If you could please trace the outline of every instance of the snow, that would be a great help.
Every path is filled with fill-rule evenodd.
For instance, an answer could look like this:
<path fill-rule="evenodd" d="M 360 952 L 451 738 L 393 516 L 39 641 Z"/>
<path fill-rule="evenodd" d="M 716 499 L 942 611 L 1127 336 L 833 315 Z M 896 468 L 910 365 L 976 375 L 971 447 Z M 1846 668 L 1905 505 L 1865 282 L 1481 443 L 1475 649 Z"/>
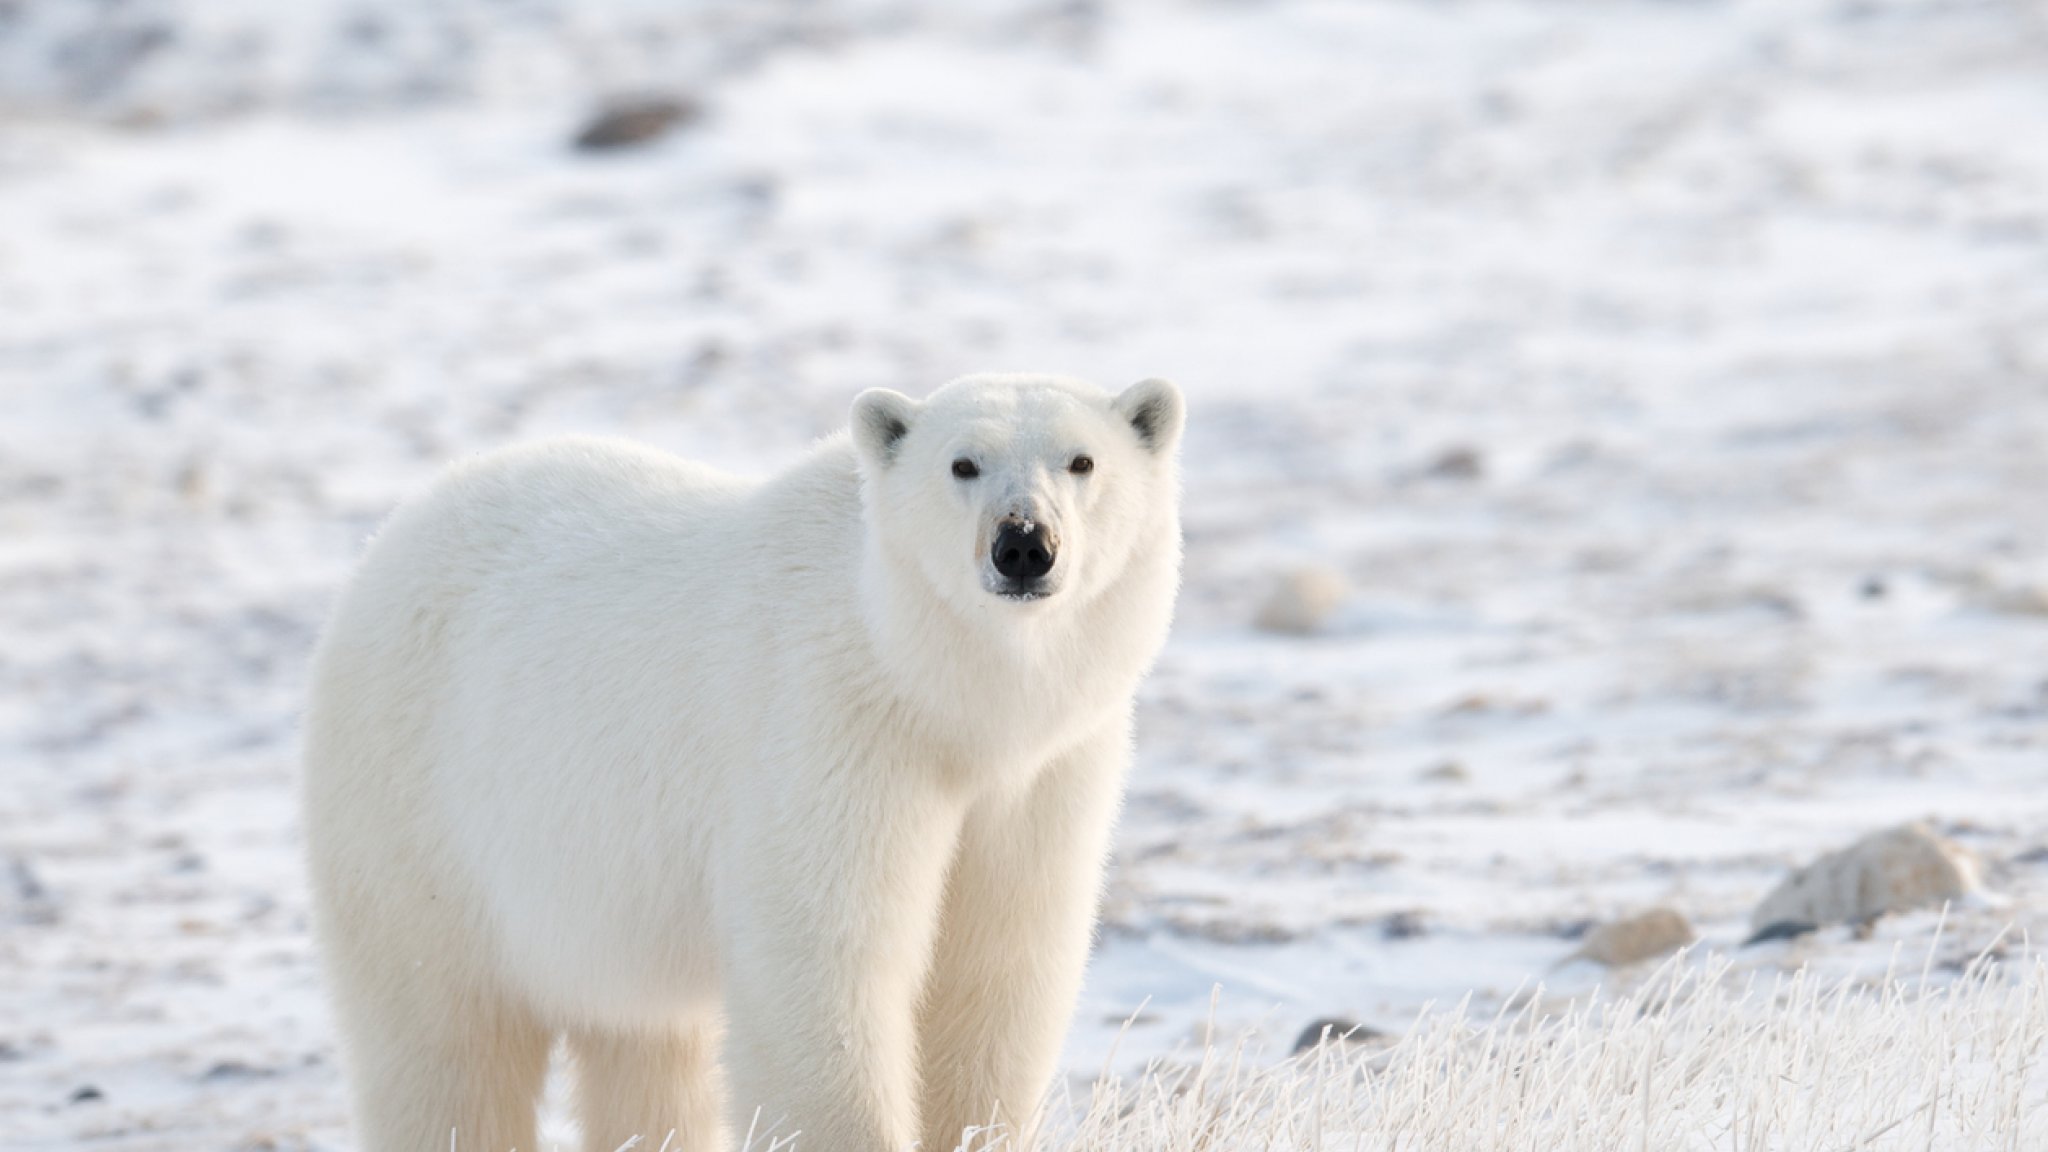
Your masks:
<path fill-rule="evenodd" d="M 305 659 L 328 600 L 380 515 L 455 455 L 553 431 L 610 431 L 753 473 L 790 461 L 870 385 L 918 392 L 972 369 L 1065 369 L 1114 385 L 1163 374 L 1189 392 L 1187 581 L 1174 638 L 1141 700 L 1139 758 L 1067 1069 L 1077 1082 L 1194 1045 L 1211 1026 L 1283 1039 L 1325 1015 L 1403 1032 L 1430 1003 L 1490 1013 L 1539 980 L 1566 997 L 1641 979 L 1562 963 L 1588 922 L 1671 903 L 1744 973 L 1882 973 L 1896 949 L 1939 952 L 1936 977 L 2048 907 L 2048 521 L 2048 40 L 2018 0 L 1807 0 L 728 5 L 134 2 L 16 5 L 0 24 L 0 940 L 0 1125 L 10 1147 L 343 1146 L 345 1106 L 306 925 L 292 780 Z M 1736 952 L 1751 908 L 1794 864 L 1914 818 L 1985 856 L 1995 901 L 1879 922 Z M 706 120 L 647 150 L 591 158 L 566 142 L 598 95 L 668 84 L 703 98 Z M 1305 563 L 1341 571 L 1353 594 L 1318 636 L 1274 637 L 1250 624 L 1274 574 Z M 124 20 L 175 32 L 124 67 L 107 63 Z"/>

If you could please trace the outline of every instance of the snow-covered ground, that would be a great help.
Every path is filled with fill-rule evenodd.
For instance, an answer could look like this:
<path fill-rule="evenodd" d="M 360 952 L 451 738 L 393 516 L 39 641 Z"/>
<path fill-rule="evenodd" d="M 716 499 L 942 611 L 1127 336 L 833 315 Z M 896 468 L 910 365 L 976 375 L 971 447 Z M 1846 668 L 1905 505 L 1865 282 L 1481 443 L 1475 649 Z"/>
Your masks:
<path fill-rule="evenodd" d="M 1996 901 L 1886 920 L 1736 952 L 1737 970 L 1868 973 L 1933 950 L 1936 973 L 2048 921 L 2048 10 L 2036 0 L 1363 0 L 1357 3 L 589 4 L 159 2 L 106 6 L 0 4 L 0 1143 L 31 1148 L 341 1147 L 345 1108 L 306 923 L 293 796 L 296 715 L 307 653 L 329 597 L 379 516 L 454 455 L 564 429 L 609 431 L 755 473 L 791 460 L 876 384 L 917 392 L 972 369 L 1064 369 L 1113 385 L 1165 374 L 1189 391 L 1187 582 L 1174 639 L 1141 701 L 1140 750 L 1090 981 L 1068 1051 L 1074 1076 L 1187 1046 L 1210 1024 L 1288 1039 L 1311 1018 L 1340 1015 L 1398 1033 L 1430 1002 L 1492 1010 L 1538 980 L 1565 997 L 1640 977 L 1565 963 L 1587 922 L 1670 903 L 1726 951 L 1786 869 L 1877 827 L 1918 818 L 1984 856 Z M 592 157 L 565 144 L 597 95 L 668 83 L 704 101 L 705 118 L 652 148 Z M 1323 635 L 1276 637 L 1249 625 L 1274 571 L 1302 562 L 1342 569 L 1353 593 Z"/>

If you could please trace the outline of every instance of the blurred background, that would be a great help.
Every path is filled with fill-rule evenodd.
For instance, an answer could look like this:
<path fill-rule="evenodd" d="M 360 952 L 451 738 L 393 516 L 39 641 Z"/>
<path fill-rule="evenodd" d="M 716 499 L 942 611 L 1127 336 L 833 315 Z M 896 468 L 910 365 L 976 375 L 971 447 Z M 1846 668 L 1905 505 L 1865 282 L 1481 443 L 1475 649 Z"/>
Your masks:
<path fill-rule="evenodd" d="M 1685 939 L 1735 955 L 1738 971 L 1876 972 L 1900 954 L 1935 978 L 2042 925 L 2048 877 L 2048 3 L 2043 0 L 976 0 L 701 0 L 0 0 L 0 1130 L 16 1148 L 344 1148 L 344 1099 L 306 922 L 294 795 L 297 716 L 309 650 L 337 585 L 386 510 L 458 455 L 571 429 L 627 436 L 756 475 L 787 465 L 873 385 L 920 393 L 969 370 L 1064 370 L 1113 387 L 1161 374 L 1188 391 L 1186 583 L 1174 639 L 1141 700 L 1139 756 L 1068 1067 L 1074 1077 L 1185 1049 L 1215 1020 L 1286 1049 L 1310 1021 L 1337 1017 L 1395 1036 L 1428 1003 L 1500 1008 L 1539 980 L 1566 997 L 1628 983 Z M 1765 903 L 1793 869 L 1908 821 L 1920 828 L 1824 865 L 1849 902 Z"/>

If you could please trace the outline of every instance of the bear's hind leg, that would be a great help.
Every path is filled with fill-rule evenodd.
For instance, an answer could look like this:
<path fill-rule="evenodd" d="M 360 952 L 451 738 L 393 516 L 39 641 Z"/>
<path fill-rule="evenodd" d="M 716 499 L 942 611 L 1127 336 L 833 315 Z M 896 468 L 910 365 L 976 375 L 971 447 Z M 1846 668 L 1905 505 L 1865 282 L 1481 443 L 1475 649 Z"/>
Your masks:
<path fill-rule="evenodd" d="M 553 1036 L 521 1002 L 495 992 L 433 984 L 417 969 L 407 973 L 384 971 L 379 979 L 337 980 L 338 1000 L 357 1103 L 359 1148 L 372 1152 L 535 1152 L 536 1112 Z"/>
<path fill-rule="evenodd" d="M 572 1029 L 568 1040 L 576 1063 L 577 1105 L 584 1152 L 615 1152 L 637 1137 L 636 1152 L 716 1152 L 721 1146 L 722 1103 L 717 1074 L 716 1029 L 709 1024 L 698 1023 L 675 1027 L 656 1027 L 646 1031 Z"/>

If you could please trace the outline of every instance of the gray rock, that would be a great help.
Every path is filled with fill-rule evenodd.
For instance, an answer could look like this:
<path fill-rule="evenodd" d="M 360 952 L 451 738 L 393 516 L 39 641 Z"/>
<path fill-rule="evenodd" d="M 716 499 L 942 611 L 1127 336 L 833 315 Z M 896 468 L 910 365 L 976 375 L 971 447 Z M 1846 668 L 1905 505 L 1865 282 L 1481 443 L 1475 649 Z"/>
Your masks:
<path fill-rule="evenodd" d="M 1291 1051 L 1295 1056 L 1312 1050 L 1326 1043 L 1339 1045 L 1357 1043 L 1379 1038 L 1385 1035 L 1377 1030 L 1346 1019 L 1332 1017 L 1317 1019 L 1306 1026 L 1299 1035 Z"/>
<path fill-rule="evenodd" d="M 1444 760 L 1423 771 L 1420 778 L 1426 781 L 1440 783 L 1468 783 L 1471 779 L 1471 772 L 1462 762 L 1455 760 Z"/>
<path fill-rule="evenodd" d="M 699 119 L 702 114 L 701 104 L 687 97 L 659 95 L 617 99 L 603 107 L 575 137 L 574 146 L 581 151 L 607 151 L 642 145 L 666 135 Z"/>
<path fill-rule="evenodd" d="M 1740 946 L 1745 948 L 1760 944 L 1774 941 L 1795 939 L 1813 932 L 1819 927 L 1811 922 L 1791 921 L 1776 921 L 1755 929 L 1749 937 Z"/>
<path fill-rule="evenodd" d="M 1455 446 L 1442 451 L 1423 468 L 1422 475 L 1431 478 L 1469 481 L 1483 478 L 1486 470 L 1485 458 L 1478 449 L 1467 446 Z"/>
<path fill-rule="evenodd" d="M 1871 834 L 1794 872 L 1776 887 L 1751 914 L 1752 927 L 1760 937 L 1764 929 L 1781 924 L 1821 925 L 1866 922 L 1891 912 L 1938 906 L 1976 891 L 1981 883 L 1980 865 L 1971 853 L 1916 823 Z"/>
<path fill-rule="evenodd" d="M 1381 921 L 1381 933 L 1383 938 L 1389 940 L 1403 940 L 1425 936 L 1429 933 L 1425 914 L 1419 910 L 1403 910 L 1391 914 Z"/>

